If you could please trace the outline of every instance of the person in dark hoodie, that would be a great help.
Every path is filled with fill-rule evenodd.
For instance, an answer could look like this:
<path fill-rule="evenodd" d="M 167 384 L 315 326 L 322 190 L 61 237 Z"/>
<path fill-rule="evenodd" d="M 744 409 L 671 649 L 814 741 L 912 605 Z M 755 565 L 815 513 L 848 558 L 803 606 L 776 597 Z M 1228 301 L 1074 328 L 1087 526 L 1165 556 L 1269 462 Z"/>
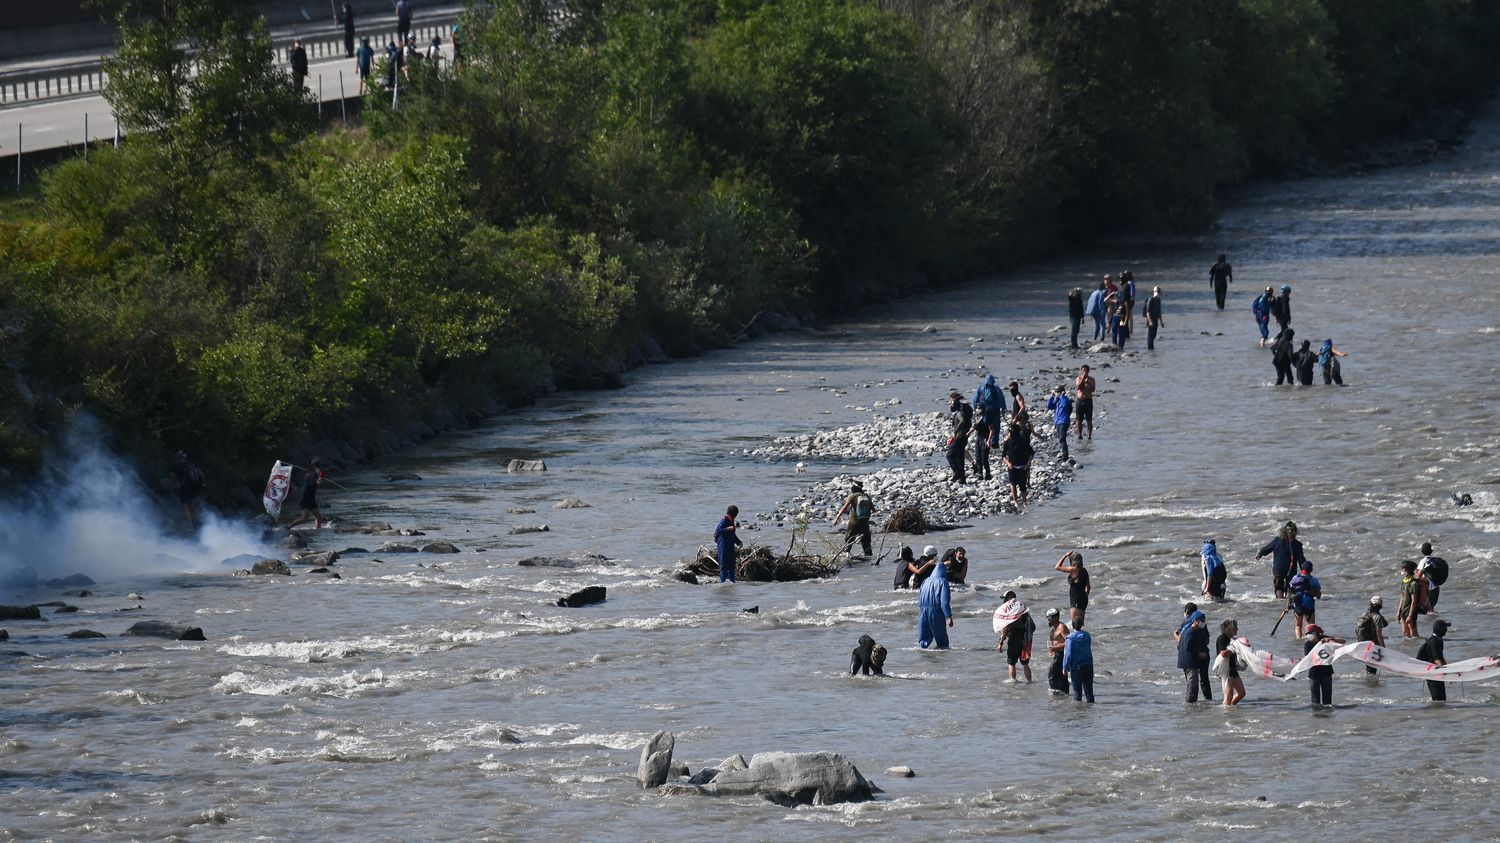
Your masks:
<path fill-rule="evenodd" d="M 1287 583 L 1290 577 L 1306 560 L 1301 543 L 1297 539 L 1297 525 L 1289 520 L 1274 538 L 1257 552 L 1255 559 L 1259 560 L 1268 554 L 1272 555 L 1273 585 L 1276 597 L 1281 598 L 1287 595 Z"/>
<path fill-rule="evenodd" d="M 1277 376 L 1276 385 L 1280 386 L 1284 382 L 1288 385 L 1295 385 L 1296 380 L 1293 368 L 1293 346 L 1295 334 L 1294 329 L 1286 328 L 1273 340 L 1271 348 L 1273 365 Z"/>
<path fill-rule="evenodd" d="M 1438 666 L 1446 665 L 1444 654 L 1444 635 L 1451 627 L 1450 623 L 1440 619 L 1433 622 L 1432 634 L 1420 647 L 1417 654 L 1418 659 L 1432 663 Z M 1425 680 L 1432 701 L 1446 701 L 1446 687 L 1444 682 L 1432 680 Z"/>
<path fill-rule="evenodd" d="M 1280 289 L 1281 294 L 1272 301 L 1271 315 L 1277 320 L 1280 330 L 1284 332 L 1289 328 L 1291 320 L 1291 309 L 1290 298 L 1293 287 L 1283 284 Z"/>
<path fill-rule="evenodd" d="M 1074 288 L 1067 296 L 1068 302 L 1071 338 L 1069 346 L 1073 349 L 1079 349 L 1078 338 L 1081 327 L 1082 320 L 1085 314 L 1085 308 L 1082 288 Z"/>
<path fill-rule="evenodd" d="M 1334 671 L 1332 665 L 1326 662 L 1312 667 L 1308 670 L 1312 705 L 1332 706 L 1332 683 Z M 1325 643 L 1343 645 L 1345 640 L 1326 635 L 1320 627 L 1314 624 L 1307 628 L 1305 635 L 1304 655 L 1310 654 L 1316 648 Z"/>
<path fill-rule="evenodd" d="M 990 436 L 986 441 L 991 449 L 998 447 L 1001 420 L 1006 410 L 1004 391 L 998 384 L 994 374 L 989 374 L 984 382 L 977 388 L 973 401 L 973 410 L 985 423 Z"/>
<path fill-rule="evenodd" d="M 950 628 L 953 624 L 950 586 L 947 578 L 948 568 L 947 563 L 940 563 L 934 566 L 932 573 L 923 584 L 919 593 L 919 647 L 925 649 L 931 646 L 944 651 L 950 647 L 945 625 Z"/>
<path fill-rule="evenodd" d="M 973 421 L 973 408 L 968 402 L 964 401 L 962 395 L 956 389 L 950 391 L 950 400 L 949 411 L 953 420 L 954 431 L 947 443 L 946 458 L 955 482 L 962 484 L 966 482 L 966 471 L 965 467 L 968 438 L 972 429 Z"/>
<path fill-rule="evenodd" d="M 1200 611 L 1194 610 L 1188 617 L 1186 627 L 1179 630 L 1178 651 L 1178 668 L 1184 671 L 1185 685 L 1185 702 L 1196 703 L 1200 693 L 1205 701 L 1212 702 L 1212 686 L 1209 674 L 1210 652 L 1210 636 L 1205 615 Z"/>
<path fill-rule="evenodd" d="M 1293 356 L 1293 362 L 1298 381 L 1302 385 L 1314 385 L 1314 369 L 1319 355 L 1310 348 L 1310 341 L 1303 340 L 1299 349 Z"/>
<path fill-rule="evenodd" d="M 1232 281 L 1232 268 L 1224 254 L 1220 254 L 1216 262 L 1210 268 L 1209 273 L 1210 287 L 1214 292 L 1218 310 L 1224 310 L 1228 286 Z"/>
<path fill-rule="evenodd" d="M 910 587 L 911 581 L 917 561 L 911 546 L 902 544 L 895 562 L 895 571 L 893 589 L 906 589 Z"/>

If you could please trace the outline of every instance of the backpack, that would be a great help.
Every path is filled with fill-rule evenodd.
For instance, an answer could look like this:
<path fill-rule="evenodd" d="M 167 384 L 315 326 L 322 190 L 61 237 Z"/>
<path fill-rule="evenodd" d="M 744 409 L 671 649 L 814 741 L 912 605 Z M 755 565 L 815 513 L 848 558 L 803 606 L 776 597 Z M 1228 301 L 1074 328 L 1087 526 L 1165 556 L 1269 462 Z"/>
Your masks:
<path fill-rule="evenodd" d="M 1376 634 L 1376 624 L 1373 617 L 1367 612 L 1367 613 L 1359 617 L 1356 623 L 1356 640 L 1361 641 L 1374 641 Z"/>
<path fill-rule="evenodd" d="M 873 511 L 873 502 L 871 498 L 866 495 L 860 495 L 857 499 L 854 506 L 854 514 L 857 519 L 863 521 L 868 520 Z"/>
<path fill-rule="evenodd" d="M 1447 561 L 1439 557 L 1429 557 L 1426 569 L 1426 575 L 1431 585 L 1441 587 L 1446 581 L 1449 575 L 1449 569 Z"/>
<path fill-rule="evenodd" d="M 1315 607 L 1315 598 L 1320 597 L 1320 589 L 1313 589 L 1309 578 L 1299 573 L 1290 579 L 1289 586 L 1292 591 L 1294 605 L 1305 611 L 1312 611 Z"/>
<path fill-rule="evenodd" d="M 1252 302 L 1252 312 L 1258 318 L 1263 318 L 1269 316 L 1269 306 L 1263 293 Z"/>

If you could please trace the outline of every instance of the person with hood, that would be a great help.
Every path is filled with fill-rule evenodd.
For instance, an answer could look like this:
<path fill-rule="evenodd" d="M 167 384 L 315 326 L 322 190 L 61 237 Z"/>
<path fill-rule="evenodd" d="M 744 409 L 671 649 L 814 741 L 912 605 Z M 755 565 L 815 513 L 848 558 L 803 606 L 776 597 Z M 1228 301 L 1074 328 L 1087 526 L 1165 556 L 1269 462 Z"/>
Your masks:
<path fill-rule="evenodd" d="M 1061 462 L 1069 460 L 1069 454 L 1067 438 L 1071 421 L 1072 407 L 1072 400 L 1067 396 L 1065 387 L 1059 384 L 1055 387 L 1053 396 L 1047 400 L 1047 408 L 1053 412 L 1053 421 L 1055 434 L 1059 445 Z"/>
<path fill-rule="evenodd" d="M 1202 562 L 1203 580 L 1202 595 L 1209 597 L 1215 602 L 1225 602 L 1227 569 L 1217 549 L 1215 539 L 1209 538 L 1204 540 L 1200 553 Z"/>
<path fill-rule="evenodd" d="M 1000 630 L 1000 638 L 996 649 L 1005 652 L 1008 669 L 1008 681 L 1014 684 L 1017 680 L 1017 663 L 1020 662 L 1027 683 L 1032 683 L 1032 673 L 1029 665 L 1035 628 L 1035 624 L 1028 609 L 1013 590 L 1008 590 L 1003 596 L 1004 601 L 995 616 L 998 623 L 1004 623 Z"/>
<path fill-rule="evenodd" d="M 1183 671 L 1185 680 L 1185 702 L 1196 703 L 1200 693 L 1205 701 L 1212 702 L 1212 687 L 1209 672 L 1210 657 L 1209 644 L 1210 639 L 1205 614 L 1195 609 L 1188 617 L 1185 625 L 1178 630 L 1177 665 Z"/>
<path fill-rule="evenodd" d="M 895 572 L 893 588 L 899 590 L 909 588 L 916 566 L 916 561 L 911 545 L 902 545 L 898 552 L 898 556 L 895 562 Z"/>
<path fill-rule="evenodd" d="M 1086 698 L 1088 703 L 1094 704 L 1093 681 L 1094 666 L 1090 635 L 1083 630 L 1084 624 L 1082 617 L 1072 621 L 1073 632 L 1066 637 L 1063 660 L 1063 668 L 1068 674 L 1072 686 L 1073 700 L 1078 701 Z"/>
<path fill-rule="evenodd" d="M 1311 693 L 1311 699 L 1314 706 L 1332 706 L 1332 682 L 1334 671 L 1332 665 L 1326 662 L 1312 667 L 1308 671 Z M 1315 648 L 1325 643 L 1343 645 L 1345 640 L 1326 635 L 1319 625 L 1311 624 L 1305 631 L 1304 655 L 1310 654 Z"/>
<path fill-rule="evenodd" d="M 1370 642 L 1382 647 L 1386 646 L 1383 630 L 1389 624 L 1381 613 L 1382 599 L 1379 595 L 1371 596 L 1367 611 L 1356 620 L 1356 640 L 1362 642 Z M 1377 669 L 1367 664 L 1364 669 L 1368 675 L 1374 675 L 1378 673 Z"/>
<path fill-rule="evenodd" d="M 1222 661 L 1221 674 L 1223 680 L 1222 689 L 1223 705 L 1228 706 L 1237 705 L 1246 696 L 1243 681 L 1239 673 L 1238 657 L 1231 648 L 1231 643 L 1238 634 L 1237 621 L 1230 619 L 1221 623 L 1221 631 L 1214 645 Z"/>
<path fill-rule="evenodd" d="M 1086 305 L 1086 313 L 1092 318 L 1094 325 L 1094 333 L 1093 338 L 1096 342 L 1104 336 L 1105 322 L 1104 323 L 1105 309 L 1106 282 L 1101 281 L 1096 289 L 1091 293 Z"/>
<path fill-rule="evenodd" d="M 1056 570 L 1068 576 L 1070 615 L 1072 621 L 1080 621 L 1084 619 L 1089 600 L 1091 589 L 1089 572 L 1085 569 L 1082 554 L 1074 550 L 1064 554 L 1055 565 Z"/>
<path fill-rule="evenodd" d="M 1268 554 L 1272 555 L 1273 586 L 1276 598 L 1286 597 L 1288 579 L 1295 570 L 1299 570 L 1302 562 L 1306 561 L 1301 543 L 1297 539 L 1297 525 L 1289 520 L 1274 538 L 1257 552 L 1255 559 L 1259 560 Z"/>
<path fill-rule="evenodd" d="M 922 585 L 919 595 L 919 647 L 925 649 L 932 646 L 940 650 L 949 649 L 949 642 L 946 627 L 953 626 L 950 586 L 947 578 L 948 568 L 947 563 L 939 563 L 934 566 L 931 574 Z"/>
<path fill-rule="evenodd" d="M 968 439 L 973 425 L 973 407 L 963 399 L 961 394 L 955 389 L 950 391 L 950 399 L 949 412 L 955 429 L 947 443 L 946 460 L 953 473 L 952 480 L 963 485 L 966 481 L 965 465 Z"/>
<path fill-rule="evenodd" d="M 1225 254 L 1220 254 L 1209 270 L 1210 287 L 1214 292 L 1218 310 L 1223 311 L 1225 307 L 1225 302 L 1228 286 L 1232 281 L 1232 267 L 1227 261 Z"/>
<path fill-rule="evenodd" d="M 1318 353 L 1317 358 L 1322 371 L 1324 385 L 1330 385 L 1334 384 L 1343 385 L 1341 374 L 1341 367 L 1337 358 L 1347 357 L 1347 354 L 1334 348 L 1331 338 L 1325 340 Z"/>
<path fill-rule="evenodd" d="M 989 432 L 988 444 L 992 449 L 998 446 L 1000 424 L 1006 409 L 1003 389 L 998 385 L 994 374 L 988 374 L 984 382 L 977 388 L 973 401 L 973 409 L 986 425 Z"/>
<path fill-rule="evenodd" d="M 860 542 L 864 557 L 872 556 L 872 540 L 870 528 L 870 520 L 875 507 L 872 499 L 866 494 L 860 481 L 856 480 L 852 482 L 850 494 L 833 519 L 835 525 L 848 511 L 849 517 L 845 535 L 844 552 L 850 552 L 856 540 Z"/>
<path fill-rule="evenodd" d="M 1070 345 L 1071 349 L 1079 349 L 1078 336 L 1080 332 L 1082 320 L 1085 314 L 1085 306 L 1081 288 L 1075 287 L 1067 296 L 1071 334 Z"/>
<path fill-rule="evenodd" d="M 1293 362 L 1298 381 L 1302 385 L 1313 385 L 1314 379 L 1314 367 L 1317 362 L 1318 354 L 1310 349 L 1310 341 L 1303 340 L 1299 349 L 1293 356 Z"/>
<path fill-rule="evenodd" d="M 1252 304 L 1252 313 L 1260 334 L 1259 346 L 1263 348 L 1270 338 L 1269 325 L 1271 318 L 1271 305 L 1275 298 L 1273 288 L 1267 286 L 1262 295 L 1257 297 Z"/>
<path fill-rule="evenodd" d="M 736 519 L 739 509 L 731 504 L 716 527 L 714 533 L 720 572 L 720 582 L 736 582 L 736 562 L 737 548 L 743 544 L 737 535 Z"/>
<path fill-rule="evenodd" d="M 1271 313 L 1278 323 L 1279 329 L 1283 332 L 1288 330 L 1292 317 L 1290 299 L 1293 288 L 1289 285 L 1283 284 L 1280 289 L 1280 295 L 1272 301 Z"/>
<path fill-rule="evenodd" d="M 1450 623 L 1440 619 L 1433 622 L 1432 635 L 1420 646 L 1416 657 L 1421 660 L 1429 662 L 1440 667 L 1446 665 L 1444 654 L 1444 635 L 1451 627 Z M 1446 701 L 1446 687 L 1444 682 L 1433 680 L 1425 680 L 1432 701 Z"/>
<path fill-rule="evenodd" d="M 1067 625 L 1060 621 L 1060 611 L 1056 608 L 1049 608 L 1045 614 L 1045 618 L 1049 631 L 1048 642 L 1048 651 L 1053 658 L 1048 675 L 1049 690 L 1053 693 L 1067 694 L 1069 690 L 1067 675 L 1063 667 L 1063 657 L 1069 631 Z"/>
<path fill-rule="evenodd" d="M 1316 625 L 1316 601 L 1322 597 L 1320 581 L 1312 574 L 1312 563 L 1304 559 L 1300 564 L 1298 573 L 1287 582 L 1291 597 L 1289 603 L 1295 616 L 1297 635 L 1301 637 L 1307 625 Z"/>
<path fill-rule="evenodd" d="M 1154 350 L 1154 342 L 1160 327 L 1164 326 L 1161 308 L 1161 290 L 1160 286 L 1154 286 L 1151 296 L 1143 306 L 1143 315 L 1148 329 L 1147 334 L 1147 350 Z"/>
<path fill-rule="evenodd" d="M 1293 368 L 1294 353 L 1293 348 L 1295 333 L 1293 329 L 1287 328 L 1281 331 L 1273 341 L 1271 347 L 1273 364 L 1277 377 L 1276 385 L 1280 386 L 1284 382 L 1288 385 L 1295 385 L 1296 380 Z"/>

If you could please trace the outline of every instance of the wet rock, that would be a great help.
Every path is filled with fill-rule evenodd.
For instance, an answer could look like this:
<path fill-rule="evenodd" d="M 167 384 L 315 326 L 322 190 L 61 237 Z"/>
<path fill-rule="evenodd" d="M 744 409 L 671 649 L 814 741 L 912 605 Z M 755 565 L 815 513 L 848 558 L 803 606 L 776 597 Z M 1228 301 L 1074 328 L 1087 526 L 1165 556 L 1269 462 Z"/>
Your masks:
<path fill-rule="evenodd" d="M 339 558 L 339 551 L 326 551 L 293 553 L 292 562 L 299 565 L 305 565 L 315 567 L 326 567 L 336 564 Z"/>
<path fill-rule="evenodd" d="M 80 629 L 69 633 L 65 636 L 70 639 L 94 639 L 108 637 L 104 634 L 90 629 Z"/>
<path fill-rule="evenodd" d="M 330 572 L 330 568 L 322 567 L 315 568 L 311 569 L 306 573 L 313 574 L 319 574 L 317 573 L 325 574 Z"/>
<path fill-rule="evenodd" d="M 686 569 L 679 569 L 673 573 L 673 578 L 678 581 L 695 585 L 699 585 L 699 579 L 695 573 Z"/>
<path fill-rule="evenodd" d="M 552 557 L 540 556 L 528 557 L 518 560 L 517 565 L 523 567 L 576 568 L 586 566 L 614 566 L 614 562 L 610 561 L 607 557 L 597 554 L 584 554 L 579 556 L 561 557 Z"/>
<path fill-rule="evenodd" d="M 546 524 L 540 525 L 519 525 L 511 528 L 509 532 L 511 535 L 530 534 L 535 533 L 550 532 L 550 529 Z"/>
<path fill-rule="evenodd" d="M 337 572 L 329 573 L 328 579 L 342 579 L 341 575 Z"/>
<path fill-rule="evenodd" d="M 563 598 L 558 598 L 557 605 L 560 607 L 577 608 L 606 601 L 606 588 L 602 586 L 589 586 Z"/>
<path fill-rule="evenodd" d="M 392 529 L 391 524 L 380 522 L 341 522 L 334 524 L 334 531 L 339 534 L 364 534 L 371 535 Z"/>
<path fill-rule="evenodd" d="M 655 788 L 664 784 L 667 780 L 676 738 L 668 731 L 658 731 L 642 748 L 637 775 L 638 781 L 643 788 Z"/>
<path fill-rule="evenodd" d="M 1093 354 L 1106 353 L 1112 350 L 1114 348 L 1108 343 L 1098 343 L 1087 348 L 1087 352 Z"/>
<path fill-rule="evenodd" d="M 532 508 L 522 507 L 511 507 L 506 511 L 511 514 L 533 514 L 537 511 Z"/>
<path fill-rule="evenodd" d="M 60 588 L 96 585 L 95 581 L 89 577 L 81 573 L 75 573 L 66 577 L 50 579 L 43 584 L 50 588 Z"/>
<path fill-rule="evenodd" d="M 512 459 L 507 466 L 507 473 L 530 472 L 539 472 L 548 470 L 544 460 L 534 460 Z"/>
<path fill-rule="evenodd" d="M 748 769 L 748 763 L 741 754 L 735 754 L 722 760 L 717 766 L 720 771 L 731 770 L 744 770 Z"/>
<path fill-rule="evenodd" d="M 76 606 L 68 605 L 64 605 L 60 606 L 54 610 L 54 614 L 66 614 L 77 613 L 80 609 Z"/>
<path fill-rule="evenodd" d="M 9 636 L 8 631 L 4 629 L 0 629 L 0 641 L 4 641 L 9 640 Z"/>
<path fill-rule="evenodd" d="M 175 640 L 202 641 L 206 640 L 203 630 L 199 627 L 167 623 L 162 621 L 142 621 L 134 624 L 122 635 L 127 636 L 161 638 Z"/>
<path fill-rule="evenodd" d="M 67 597 L 84 598 L 93 596 L 93 592 L 86 589 L 78 589 L 62 592 L 63 596 Z"/>
<path fill-rule="evenodd" d="M 393 542 L 386 542 L 376 548 L 375 552 L 392 553 L 415 553 L 419 551 L 416 547 Z"/>
<path fill-rule="evenodd" d="M 705 785 L 713 781 L 719 775 L 720 769 L 709 767 L 701 769 L 698 773 L 691 776 L 688 781 L 688 784 L 698 786 Z"/>
<path fill-rule="evenodd" d="M 263 575 L 272 575 L 291 576 L 292 572 L 288 566 L 280 560 L 274 559 L 267 559 L 255 563 L 249 570 L 250 574 L 258 576 Z"/>
<path fill-rule="evenodd" d="M 922 333 L 931 334 L 937 333 L 937 329 L 935 325 L 929 324 L 922 329 Z"/>
<path fill-rule="evenodd" d="M 412 473 L 401 473 L 399 474 L 391 474 L 385 475 L 385 481 L 390 482 L 421 481 L 423 478 L 419 475 Z"/>
<path fill-rule="evenodd" d="M 446 541 L 430 542 L 421 548 L 421 552 L 433 554 L 452 554 L 461 552 L 456 546 Z"/>
<path fill-rule="evenodd" d="M 915 773 L 909 766 L 901 765 L 887 768 L 886 773 L 893 776 L 908 778 L 914 777 Z"/>
<path fill-rule="evenodd" d="M 773 391 L 777 394 L 789 394 L 789 390 L 784 387 L 776 387 Z"/>
<path fill-rule="evenodd" d="M 402 529 L 390 529 L 377 532 L 376 535 L 383 536 L 391 536 L 416 537 L 425 536 L 424 532 L 418 530 L 407 528 Z"/>
<path fill-rule="evenodd" d="M 753 614 L 758 614 L 760 610 L 759 604 L 751 607 L 745 608 L 741 610 L 742 613 Z"/>
<path fill-rule="evenodd" d="M 306 539 L 300 533 L 294 532 L 289 532 L 277 545 L 282 548 L 296 550 L 305 549 L 308 545 Z"/>
<path fill-rule="evenodd" d="M 127 595 L 126 599 L 139 601 L 144 600 L 144 596 L 137 592 L 132 592 Z"/>
<path fill-rule="evenodd" d="M 362 547 L 348 547 L 341 551 L 340 552 L 340 556 L 368 554 L 370 551 Z"/>
<path fill-rule="evenodd" d="M 874 788 L 843 755 L 827 752 L 795 753 L 772 752 L 755 754 L 746 770 L 723 770 L 706 789 L 720 795 L 757 795 L 782 805 L 819 805 L 867 801 L 873 798 Z"/>
<path fill-rule="evenodd" d="M 660 786 L 657 790 L 658 794 L 671 796 L 692 795 L 702 796 L 710 794 L 705 789 L 692 782 L 668 782 Z"/>
<path fill-rule="evenodd" d="M 25 606 L 6 606 L 0 605 L 0 620 L 40 620 L 42 616 L 39 608 L 35 605 Z"/>
<path fill-rule="evenodd" d="M 220 561 L 220 565 L 224 567 L 241 568 L 249 568 L 266 557 L 255 554 L 240 554 Z"/>
<path fill-rule="evenodd" d="M 553 509 L 565 509 L 588 508 L 588 504 L 577 498 L 570 497 L 563 500 L 559 501 L 553 505 Z"/>
<path fill-rule="evenodd" d="M 670 765 L 669 772 L 669 777 L 680 778 L 686 778 L 691 775 L 691 771 L 686 763 L 673 761 Z"/>
<path fill-rule="evenodd" d="M 768 446 L 743 450 L 743 455 L 773 460 L 814 458 L 829 460 L 863 460 L 893 457 L 923 457 L 938 454 L 950 433 L 951 425 L 945 413 L 902 413 L 896 416 L 876 416 L 868 422 L 814 433 L 776 438 Z"/>

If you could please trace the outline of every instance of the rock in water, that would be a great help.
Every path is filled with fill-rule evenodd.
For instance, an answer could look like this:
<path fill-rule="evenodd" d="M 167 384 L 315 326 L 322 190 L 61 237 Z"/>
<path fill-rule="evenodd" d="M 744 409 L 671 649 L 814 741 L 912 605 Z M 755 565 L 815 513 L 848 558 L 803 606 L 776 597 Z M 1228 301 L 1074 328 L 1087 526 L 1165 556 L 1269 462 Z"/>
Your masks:
<path fill-rule="evenodd" d="M 274 559 L 267 559 L 255 563 L 250 570 L 251 575 L 272 575 L 291 576 L 291 570 L 285 563 L 280 560 Z"/>
<path fill-rule="evenodd" d="M 517 566 L 526 567 L 576 568 L 583 566 L 614 566 L 613 562 L 603 555 L 595 554 L 585 554 L 580 556 L 566 557 L 527 557 L 521 559 L 517 562 Z"/>
<path fill-rule="evenodd" d="M 89 577 L 81 573 L 75 573 L 66 577 L 50 579 L 45 582 L 46 586 L 52 588 L 59 588 L 96 585 L 96 582 Z"/>
<path fill-rule="evenodd" d="M 174 640 L 202 641 L 206 640 L 203 630 L 199 627 L 192 627 L 185 625 L 172 624 L 160 621 L 141 621 L 132 625 L 123 635 L 128 636 L 164 638 Z"/>
<path fill-rule="evenodd" d="M 423 478 L 419 475 L 412 473 L 403 473 L 399 474 L 390 474 L 385 476 L 385 480 L 388 482 L 415 481 L 421 481 Z"/>
<path fill-rule="evenodd" d="M 867 801 L 873 798 L 873 787 L 846 758 L 839 754 L 827 752 L 801 753 L 772 752 L 755 754 L 746 770 L 723 770 L 706 789 L 720 795 L 758 795 L 784 806 L 829 804 Z"/>
<path fill-rule="evenodd" d="M 68 633 L 66 637 L 70 639 L 86 639 L 105 638 L 105 634 L 89 629 L 81 629 Z"/>
<path fill-rule="evenodd" d="M 671 732 L 658 731 L 643 747 L 637 773 L 638 780 L 643 788 L 657 788 L 667 781 L 676 739 Z"/>
<path fill-rule="evenodd" d="M 673 578 L 678 581 L 698 586 L 699 582 L 697 575 L 692 571 L 684 569 L 679 569 L 673 573 Z"/>
<path fill-rule="evenodd" d="M 732 770 L 747 770 L 749 765 L 741 754 L 735 754 L 724 759 L 718 765 L 719 771 Z"/>
<path fill-rule="evenodd" d="M 339 522 L 334 525 L 335 532 L 339 534 L 351 534 L 355 533 L 372 535 L 391 530 L 391 525 L 383 522 Z"/>
<path fill-rule="evenodd" d="M 0 629 L 0 641 L 9 640 L 9 635 L 7 630 Z"/>
<path fill-rule="evenodd" d="M 589 586 L 566 597 L 560 598 L 557 602 L 558 606 L 563 607 L 576 608 L 606 601 L 606 588 L 602 586 Z"/>
<path fill-rule="evenodd" d="M 54 614 L 60 614 L 75 613 L 79 611 L 79 608 L 75 606 L 64 604 L 54 610 Z"/>
<path fill-rule="evenodd" d="M 292 560 L 295 564 L 317 567 L 326 567 L 336 564 L 340 555 L 338 551 L 329 551 L 293 553 Z"/>
<path fill-rule="evenodd" d="M 563 509 L 586 508 L 590 506 L 578 498 L 569 497 L 552 505 L 554 509 Z"/>
<path fill-rule="evenodd" d="M 287 536 L 278 543 L 278 546 L 287 549 L 298 550 L 307 548 L 307 541 L 301 534 L 294 532 L 289 532 Z"/>
<path fill-rule="evenodd" d="M 512 535 L 529 534 L 533 533 L 550 532 L 550 528 L 544 524 L 542 525 L 523 525 L 512 527 L 509 532 Z"/>
<path fill-rule="evenodd" d="M 414 553 L 418 552 L 416 547 L 393 542 L 386 542 L 375 549 L 375 553 Z"/>
<path fill-rule="evenodd" d="M 513 459 L 508 464 L 507 469 L 507 473 L 547 471 L 546 465 L 543 460 L 531 460 Z"/>
<path fill-rule="evenodd" d="M 0 620 L 39 620 L 42 616 L 40 610 L 37 606 L 0 606 Z"/>
<path fill-rule="evenodd" d="M 909 778 L 916 776 L 914 772 L 909 766 L 902 765 L 890 767 L 886 770 L 887 774 L 900 777 Z"/>
<path fill-rule="evenodd" d="M 434 554 L 441 553 L 447 554 L 460 552 L 456 546 L 446 541 L 438 541 L 426 544 L 421 548 L 421 552 Z"/>
<path fill-rule="evenodd" d="M 689 779 L 688 784 L 698 786 L 705 785 L 712 782 L 716 778 L 721 771 L 716 768 L 708 767 L 702 769 L 696 774 L 692 775 Z"/>

